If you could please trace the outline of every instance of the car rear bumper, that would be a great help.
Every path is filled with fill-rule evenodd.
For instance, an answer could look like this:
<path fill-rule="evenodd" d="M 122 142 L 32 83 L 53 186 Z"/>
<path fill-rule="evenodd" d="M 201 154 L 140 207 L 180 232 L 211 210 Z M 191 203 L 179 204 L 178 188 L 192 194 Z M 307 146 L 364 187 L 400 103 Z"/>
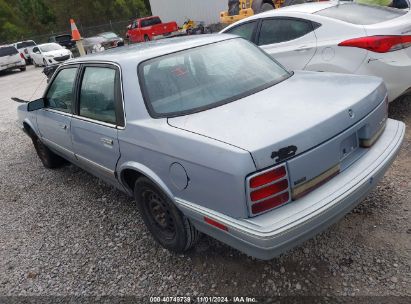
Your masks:
<path fill-rule="evenodd" d="M 24 68 L 26 65 L 25 61 L 20 61 L 22 62 L 15 63 L 4 65 L 0 65 L 0 71 L 5 71 L 17 69 L 22 68 Z"/>
<path fill-rule="evenodd" d="M 389 119 L 386 128 L 379 139 L 366 154 L 348 168 L 321 187 L 298 200 L 259 216 L 247 219 L 235 219 L 206 208 L 180 199 L 176 199 L 177 206 L 192 222 L 199 230 L 249 255 L 262 259 L 270 259 L 297 245 L 303 241 L 326 229 L 353 209 L 377 184 L 382 178 L 399 151 L 405 132 L 405 125 L 401 122 Z M 219 229 L 204 222 L 204 217 L 210 218 L 226 226 L 227 230 Z"/>

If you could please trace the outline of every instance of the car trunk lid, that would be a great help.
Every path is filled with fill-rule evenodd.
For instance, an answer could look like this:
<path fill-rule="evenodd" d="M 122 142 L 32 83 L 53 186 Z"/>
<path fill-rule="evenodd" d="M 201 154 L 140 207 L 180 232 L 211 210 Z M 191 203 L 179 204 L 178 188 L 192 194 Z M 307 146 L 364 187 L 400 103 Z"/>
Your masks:
<path fill-rule="evenodd" d="M 347 129 L 362 119 L 382 102 L 386 94 L 385 87 L 380 79 L 372 77 L 354 76 L 326 73 L 296 72 L 291 78 L 270 88 L 228 104 L 205 111 L 189 115 L 167 119 L 171 126 L 212 138 L 249 151 L 253 158 L 257 170 L 269 167 L 314 148 Z"/>

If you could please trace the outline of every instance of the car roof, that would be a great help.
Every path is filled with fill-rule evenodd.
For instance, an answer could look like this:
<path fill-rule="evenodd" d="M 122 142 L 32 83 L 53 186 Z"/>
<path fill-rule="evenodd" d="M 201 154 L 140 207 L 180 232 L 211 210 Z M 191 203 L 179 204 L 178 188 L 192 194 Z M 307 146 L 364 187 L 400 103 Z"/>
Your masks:
<path fill-rule="evenodd" d="M 335 6 L 339 4 L 352 3 L 353 2 L 342 1 L 338 4 L 338 1 L 328 1 L 324 2 L 316 2 L 306 3 L 288 6 L 273 10 L 267 11 L 253 16 L 255 16 L 259 18 L 264 17 L 268 17 L 277 15 L 279 13 L 287 12 L 302 13 L 313 14 L 324 9 L 329 8 Z"/>
<path fill-rule="evenodd" d="M 113 34 L 118 35 L 114 32 L 110 31 L 105 31 L 107 32 L 103 32 L 96 34 L 99 35 L 109 34 Z"/>
<path fill-rule="evenodd" d="M 52 42 L 48 42 L 50 43 L 45 43 L 37 45 L 37 47 L 39 47 L 49 45 L 60 45 L 58 43 Z"/>
<path fill-rule="evenodd" d="M 187 49 L 214 43 L 230 39 L 242 39 L 236 36 L 228 34 L 211 34 L 207 35 L 199 35 L 170 38 L 124 46 L 104 51 L 105 52 L 91 54 L 71 60 L 70 63 L 83 62 L 111 62 L 119 64 L 120 66 L 125 65 L 134 65 L 146 60 L 156 57 L 180 51 Z"/>
<path fill-rule="evenodd" d="M 136 19 L 137 20 L 144 20 L 156 18 L 159 18 L 159 16 L 147 16 L 149 17 L 144 17 Z"/>

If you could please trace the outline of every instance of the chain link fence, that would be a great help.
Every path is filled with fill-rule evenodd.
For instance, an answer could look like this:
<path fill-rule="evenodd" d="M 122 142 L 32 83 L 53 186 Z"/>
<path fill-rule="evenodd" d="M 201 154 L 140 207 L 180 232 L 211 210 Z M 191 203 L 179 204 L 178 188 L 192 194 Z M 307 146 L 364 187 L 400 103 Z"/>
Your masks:
<path fill-rule="evenodd" d="M 83 26 L 80 21 L 76 21 L 76 24 L 80 32 L 82 37 L 86 38 L 87 37 L 91 37 L 103 32 L 114 32 L 120 36 L 124 38 L 127 30 L 127 25 L 131 24 L 131 20 L 110 21 L 110 19 L 109 23 L 102 24 L 90 26 Z M 71 34 L 71 30 L 68 26 L 66 30 L 53 31 L 43 34 L 39 35 L 23 36 L 19 39 L 20 41 L 29 40 L 34 40 L 38 44 L 48 42 L 49 37 L 54 36 L 65 34 Z M 12 43 L 15 41 L 10 41 L 7 43 Z"/>

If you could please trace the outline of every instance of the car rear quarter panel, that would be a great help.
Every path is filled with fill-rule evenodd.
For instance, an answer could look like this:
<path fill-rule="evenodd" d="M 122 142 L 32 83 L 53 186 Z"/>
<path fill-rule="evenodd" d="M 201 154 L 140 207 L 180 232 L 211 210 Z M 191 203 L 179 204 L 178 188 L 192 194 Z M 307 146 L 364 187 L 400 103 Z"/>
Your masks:
<path fill-rule="evenodd" d="M 120 177 L 125 169 L 134 169 L 157 183 L 172 200 L 179 198 L 217 211 L 235 218 L 243 218 L 248 216 L 245 191 L 245 179 L 246 175 L 256 170 L 253 160 L 249 152 L 228 144 L 203 136 L 170 126 L 165 118 L 161 119 L 151 118 L 146 110 L 139 86 L 136 69 L 131 66 L 124 66 L 123 73 L 123 83 L 126 119 L 126 127 L 118 132 L 121 156 L 117 166 L 117 171 Z M 173 163 L 177 163 L 184 167 L 188 177 L 188 183 L 186 188 L 182 189 L 175 186 L 175 179 L 170 173 L 170 168 Z"/>
<path fill-rule="evenodd" d="M 366 35 L 366 33 L 363 26 L 350 24 L 345 22 L 321 16 L 311 15 L 310 20 L 322 25 L 314 30 L 317 40 L 317 51 L 315 55 L 306 67 L 307 70 L 318 71 L 322 71 L 342 73 L 355 73 L 355 72 L 367 58 L 368 51 L 363 49 L 348 47 L 341 47 L 337 45 L 345 40 L 362 37 Z"/>

